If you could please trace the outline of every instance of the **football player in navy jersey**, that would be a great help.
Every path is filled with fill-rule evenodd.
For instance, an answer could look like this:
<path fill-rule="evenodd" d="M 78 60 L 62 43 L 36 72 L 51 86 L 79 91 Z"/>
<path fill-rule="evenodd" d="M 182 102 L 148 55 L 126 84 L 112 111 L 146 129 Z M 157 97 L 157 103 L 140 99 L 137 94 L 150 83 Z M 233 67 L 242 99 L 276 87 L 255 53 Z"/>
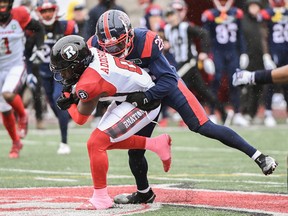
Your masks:
<path fill-rule="evenodd" d="M 260 14 L 258 15 L 258 19 L 266 21 L 268 29 L 268 45 L 271 56 L 277 67 L 280 67 L 288 64 L 287 51 L 288 53 L 288 36 L 287 38 L 288 30 L 287 28 L 288 24 L 288 10 L 285 6 L 285 0 L 269 0 L 270 7 L 261 10 Z M 272 115 L 272 97 L 276 89 L 282 90 L 284 97 L 286 102 L 288 102 L 288 84 L 284 84 L 280 85 L 268 85 L 268 95 L 265 102 L 266 106 L 265 117 L 267 118 L 274 119 Z"/>
<path fill-rule="evenodd" d="M 137 106 L 141 106 L 143 110 L 150 101 L 159 99 L 162 100 L 162 104 L 166 104 L 177 111 L 188 126 L 190 130 L 210 138 L 215 139 L 230 147 L 238 149 L 244 153 L 257 163 L 265 175 L 272 174 L 278 163 L 271 157 L 263 154 L 249 144 L 235 132 L 229 128 L 224 126 L 214 124 L 208 118 L 203 108 L 196 98 L 186 86 L 182 80 L 178 75 L 174 67 L 171 67 L 162 52 L 163 46 L 163 42 L 157 34 L 146 29 L 138 28 L 132 28 L 129 17 L 125 13 L 115 10 L 110 10 L 101 15 L 96 25 L 96 35 L 91 37 L 87 42 L 90 46 L 96 47 L 117 56 L 135 63 L 149 72 L 156 85 L 145 92 L 136 92 L 127 97 L 127 101 Z M 137 192 L 127 196 L 123 195 L 116 196 L 113 200 L 117 203 L 129 204 L 144 203 L 152 203 L 156 196 L 150 187 L 147 178 L 148 164 L 144 155 L 146 150 L 129 150 L 129 162 L 130 168 L 136 180 L 137 188 Z M 146 136 L 150 137 L 156 124 L 152 123 L 141 130 L 138 135 Z"/>
<path fill-rule="evenodd" d="M 248 56 L 246 53 L 246 46 L 241 27 L 241 20 L 243 16 L 243 12 L 240 8 L 233 7 L 233 0 L 213 0 L 215 7 L 204 11 L 202 17 L 203 27 L 210 33 L 211 41 L 211 46 L 216 70 L 212 86 L 215 92 L 219 92 L 224 75 L 226 74 L 229 84 L 229 101 L 231 104 L 235 113 L 232 122 L 235 125 L 244 126 L 248 126 L 249 122 L 244 118 L 240 112 L 240 89 L 232 86 L 232 73 L 238 68 L 244 69 L 248 66 L 249 60 Z"/>
<path fill-rule="evenodd" d="M 68 112 L 61 110 L 57 108 L 56 103 L 57 98 L 61 95 L 62 86 L 54 80 L 49 68 L 50 58 L 50 52 L 52 47 L 56 42 L 58 40 L 65 35 L 78 34 L 78 27 L 75 21 L 73 20 L 68 21 L 64 20 L 58 20 L 58 12 L 59 8 L 55 0 L 38 0 L 37 3 L 36 12 L 38 16 L 40 21 L 44 27 L 45 31 L 45 37 L 44 44 L 42 49 L 41 58 L 42 63 L 40 65 L 40 75 L 42 79 L 42 83 L 51 108 L 58 119 L 58 121 L 61 133 L 61 141 L 58 149 L 56 154 L 70 154 L 71 149 L 67 142 L 67 137 L 68 125 L 70 118 Z M 40 56 L 34 55 L 36 59 Z"/>

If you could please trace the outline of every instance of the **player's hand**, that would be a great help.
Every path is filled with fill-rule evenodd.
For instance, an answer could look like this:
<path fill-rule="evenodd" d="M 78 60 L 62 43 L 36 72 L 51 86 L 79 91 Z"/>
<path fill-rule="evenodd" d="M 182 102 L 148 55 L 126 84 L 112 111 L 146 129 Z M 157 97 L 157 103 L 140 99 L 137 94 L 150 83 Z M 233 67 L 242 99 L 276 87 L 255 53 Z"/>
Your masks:
<path fill-rule="evenodd" d="M 38 80 L 36 76 L 31 73 L 29 75 L 28 73 L 26 80 L 26 84 L 30 89 L 35 90 L 38 83 Z"/>
<path fill-rule="evenodd" d="M 264 68 L 267 70 L 272 70 L 276 68 L 276 65 L 272 59 L 270 54 L 266 53 L 267 54 L 264 54 L 262 58 L 263 58 Z"/>
<path fill-rule="evenodd" d="M 247 68 L 249 64 L 249 56 L 246 54 L 244 53 L 240 55 L 239 64 L 241 69 L 243 70 Z"/>
<path fill-rule="evenodd" d="M 215 73 L 215 65 L 212 59 L 208 58 L 207 57 L 204 61 L 203 59 L 203 67 L 205 72 L 210 75 L 214 75 Z"/>
<path fill-rule="evenodd" d="M 34 64 L 38 65 L 44 62 L 45 62 L 45 52 L 43 47 L 41 47 L 35 50 L 33 50 L 33 53 L 29 59 L 29 61 L 30 61 Z"/>
<path fill-rule="evenodd" d="M 66 97 L 63 93 L 57 100 L 56 102 L 57 106 L 60 110 L 66 110 L 70 108 L 72 104 L 78 104 L 79 100 L 79 99 L 76 95 L 72 94 L 71 93 L 69 97 Z"/>
<path fill-rule="evenodd" d="M 148 111 L 155 109 L 161 104 L 161 100 L 155 100 L 149 101 L 144 92 L 136 92 L 128 95 L 126 99 L 126 102 L 128 102 L 132 104 L 136 107 L 143 110 Z"/>
<path fill-rule="evenodd" d="M 255 83 L 255 72 L 253 72 L 245 70 L 240 70 L 238 69 L 233 75 L 233 80 L 232 82 L 233 86 L 250 85 L 254 85 Z"/>

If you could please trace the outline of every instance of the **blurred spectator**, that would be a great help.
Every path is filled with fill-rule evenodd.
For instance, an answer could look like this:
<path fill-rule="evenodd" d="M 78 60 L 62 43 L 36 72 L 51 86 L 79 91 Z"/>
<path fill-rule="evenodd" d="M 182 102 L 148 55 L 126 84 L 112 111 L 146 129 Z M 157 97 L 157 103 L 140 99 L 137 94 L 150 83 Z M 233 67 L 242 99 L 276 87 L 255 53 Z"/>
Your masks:
<path fill-rule="evenodd" d="M 150 30 L 155 31 L 153 32 L 158 32 L 159 30 L 160 29 L 164 27 L 165 23 L 163 15 L 163 11 L 160 5 L 154 3 L 154 0 L 138 0 L 139 5 L 141 6 L 144 11 L 144 18 L 143 16 L 140 20 L 140 26 L 145 27 Z"/>
<path fill-rule="evenodd" d="M 220 90 L 223 84 L 224 77 L 228 79 L 229 87 L 229 98 L 228 102 L 232 105 L 233 111 L 236 113 L 233 117 L 232 124 L 240 126 L 248 126 L 249 122 L 243 116 L 240 111 L 240 87 L 233 87 L 232 82 L 232 75 L 237 68 L 245 69 L 248 65 L 249 61 L 248 55 L 246 53 L 246 46 L 243 35 L 241 21 L 243 14 L 242 10 L 233 6 L 233 0 L 213 0 L 214 7 L 203 12 L 202 17 L 203 27 L 209 31 L 212 42 L 212 53 L 216 71 L 212 85 L 214 92 L 218 93 Z"/>
<path fill-rule="evenodd" d="M 115 3 L 116 0 L 98 0 L 99 3 L 89 11 L 88 16 L 89 17 L 87 23 L 87 38 L 84 39 L 87 39 L 94 35 L 95 33 L 95 27 L 98 20 L 101 15 L 105 12 L 110 9 L 116 9 L 125 12 L 124 8 L 120 6 Z"/>
<path fill-rule="evenodd" d="M 242 22 L 243 31 L 247 44 L 247 53 L 250 60 L 247 69 L 248 70 L 252 71 L 264 69 L 264 64 L 266 69 L 271 69 L 275 68 L 275 64 L 272 60 L 268 52 L 267 42 L 266 38 L 267 30 L 263 23 L 258 21 L 260 11 L 262 7 L 262 0 L 247 0 L 246 4 L 246 8 L 244 10 L 244 16 Z M 243 111 L 246 115 L 246 119 L 251 120 L 256 116 L 262 96 L 267 97 L 266 95 L 263 95 L 263 86 L 257 85 L 253 85 L 249 86 L 246 86 L 242 88 L 241 104 L 243 108 Z M 267 126 L 275 126 L 276 122 L 272 115 L 266 115 L 263 123 Z M 271 108 L 271 103 L 267 106 Z M 269 94 L 270 98 L 273 95 Z"/>
<path fill-rule="evenodd" d="M 287 18 L 288 14 L 288 10 L 285 6 L 285 0 L 269 0 L 270 6 L 271 7 L 261 10 L 261 14 L 260 19 L 265 20 L 267 24 L 268 28 L 268 40 L 269 50 L 273 60 L 278 68 L 288 64 L 288 60 L 287 56 L 288 50 L 288 37 L 287 39 L 288 31 L 288 20 Z M 269 89 L 268 94 L 271 95 L 265 99 L 267 99 L 266 104 L 271 106 L 266 108 L 265 114 L 266 118 L 270 117 L 271 120 L 273 118 L 272 113 L 272 106 L 271 108 L 272 100 L 272 96 L 275 91 L 282 91 L 286 102 L 288 104 L 288 85 L 286 84 L 275 86 L 269 84 Z M 288 105 L 287 109 L 288 112 Z M 288 118 L 287 121 L 288 124 Z"/>
<path fill-rule="evenodd" d="M 202 101 L 208 102 L 210 106 L 215 106 L 219 110 L 223 124 L 224 124 L 227 116 L 224 106 L 217 98 L 216 96 L 206 84 L 203 79 L 197 64 L 198 60 L 202 61 L 204 66 L 209 74 L 214 75 L 215 71 L 215 67 L 213 61 L 207 56 L 210 52 L 210 42 L 209 33 L 204 29 L 191 23 L 182 20 L 179 11 L 173 8 L 169 8 L 166 13 L 166 20 L 167 24 L 165 27 L 165 36 L 168 40 L 170 45 L 170 50 L 174 55 L 178 66 L 177 70 L 180 77 L 183 79 L 190 91 L 195 91 L 198 98 Z M 196 39 L 200 40 L 200 51 L 199 56 L 194 43 Z M 211 121 L 217 122 L 216 116 L 212 115 Z"/>
<path fill-rule="evenodd" d="M 70 154 L 71 150 L 69 145 L 67 143 L 68 124 L 70 119 L 70 117 L 67 111 L 60 110 L 56 105 L 56 101 L 61 94 L 62 90 L 62 85 L 54 80 L 53 75 L 50 70 L 49 66 L 50 60 L 50 53 L 51 49 L 58 39 L 59 39 L 65 35 L 78 34 L 78 30 L 76 22 L 73 20 L 68 21 L 64 20 L 59 20 L 58 10 L 59 10 L 58 6 L 55 0 L 38 0 L 37 5 L 36 11 L 40 21 L 44 27 L 45 31 L 45 36 L 44 45 L 41 51 L 37 52 L 34 52 L 34 62 L 39 60 L 41 62 L 40 67 L 40 75 L 42 79 L 43 86 L 51 108 L 58 120 L 59 127 L 61 132 L 61 142 L 57 151 L 58 154 Z"/>
<path fill-rule="evenodd" d="M 85 5 L 82 1 L 78 0 L 74 0 L 70 2 L 68 6 L 66 18 L 68 20 L 74 20 L 77 24 L 79 32 L 77 33 L 81 36 L 85 38 L 87 38 L 87 19 L 88 21 L 87 10 Z"/>

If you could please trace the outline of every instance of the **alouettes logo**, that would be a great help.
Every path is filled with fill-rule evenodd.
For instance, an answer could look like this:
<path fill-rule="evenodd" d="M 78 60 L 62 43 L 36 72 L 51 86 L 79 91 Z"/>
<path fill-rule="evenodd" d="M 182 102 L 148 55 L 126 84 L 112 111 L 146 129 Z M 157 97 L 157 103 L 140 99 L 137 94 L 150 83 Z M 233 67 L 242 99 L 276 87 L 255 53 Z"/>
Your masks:
<path fill-rule="evenodd" d="M 61 50 L 61 55 L 63 58 L 64 59 L 68 61 L 72 61 L 76 59 L 78 56 L 78 50 L 76 46 L 72 44 L 66 44 L 68 45 L 64 45 Z"/>

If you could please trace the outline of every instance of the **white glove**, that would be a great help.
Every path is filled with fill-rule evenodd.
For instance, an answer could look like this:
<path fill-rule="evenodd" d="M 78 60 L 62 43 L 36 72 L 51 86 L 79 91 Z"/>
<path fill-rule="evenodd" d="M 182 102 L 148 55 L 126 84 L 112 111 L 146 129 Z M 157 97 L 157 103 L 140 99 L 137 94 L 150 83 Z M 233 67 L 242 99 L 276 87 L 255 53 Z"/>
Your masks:
<path fill-rule="evenodd" d="M 26 80 L 26 84 L 30 89 L 35 90 L 38 82 L 37 78 L 31 73 L 29 75 L 28 73 Z"/>
<path fill-rule="evenodd" d="M 210 75 L 214 75 L 215 73 L 215 65 L 212 59 L 208 58 L 206 58 L 203 62 L 203 67 L 205 72 Z"/>
<path fill-rule="evenodd" d="M 264 68 L 267 70 L 272 70 L 276 68 L 276 65 L 272 59 L 270 54 L 267 53 L 263 55 L 262 60 L 263 58 Z"/>
<path fill-rule="evenodd" d="M 44 62 L 45 62 L 45 52 L 43 48 L 38 48 L 40 49 L 33 49 L 33 53 L 29 59 L 29 61 L 30 61 L 34 64 L 40 64 Z"/>
<path fill-rule="evenodd" d="M 244 53 L 240 55 L 239 63 L 240 67 L 242 70 L 247 68 L 249 64 L 249 56 L 246 54 Z"/>
<path fill-rule="evenodd" d="M 239 70 L 239 69 L 233 74 L 232 78 L 233 77 L 232 85 L 234 86 L 247 85 L 255 85 L 255 72 L 253 72 L 245 70 Z"/>

